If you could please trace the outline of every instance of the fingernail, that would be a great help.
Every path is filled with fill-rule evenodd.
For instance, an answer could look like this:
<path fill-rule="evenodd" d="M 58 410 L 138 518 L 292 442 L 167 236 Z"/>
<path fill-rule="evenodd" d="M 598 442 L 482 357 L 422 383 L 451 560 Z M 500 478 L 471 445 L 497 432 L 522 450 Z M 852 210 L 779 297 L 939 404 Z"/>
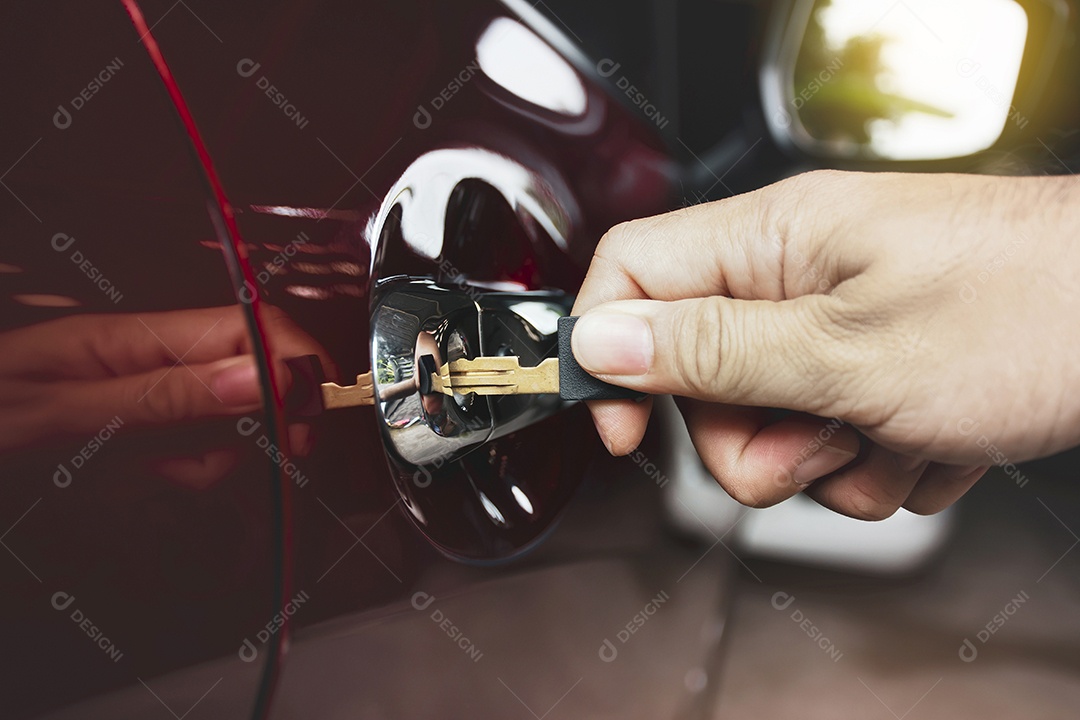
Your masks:
<path fill-rule="evenodd" d="M 648 373 L 653 357 L 653 340 L 650 327 L 642 318 L 623 313 L 598 311 L 585 315 L 576 324 L 571 339 L 573 354 L 582 367 L 591 373 L 598 374 L 636 376 Z"/>
<path fill-rule="evenodd" d="M 247 357 L 240 357 L 221 362 L 218 369 L 212 377 L 210 383 L 210 387 L 214 394 L 223 404 L 231 406 L 246 406 L 260 403 L 262 398 L 258 370 L 253 358 Z"/>
<path fill-rule="evenodd" d="M 797 485 L 805 486 L 828 474 L 837 470 L 851 462 L 857 456 L 854 452 L 826 445 L 795 468 L 792 478 Z"/>

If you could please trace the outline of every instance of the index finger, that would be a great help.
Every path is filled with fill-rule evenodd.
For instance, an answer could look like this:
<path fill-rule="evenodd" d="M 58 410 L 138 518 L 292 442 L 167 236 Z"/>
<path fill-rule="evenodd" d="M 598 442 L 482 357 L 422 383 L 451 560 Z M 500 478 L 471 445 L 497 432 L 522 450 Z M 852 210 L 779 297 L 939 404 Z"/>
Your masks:
<path fill-rule="evenodd" d="M 716 207 L 703 205 L 622 224 L 611 229 L 600 241 L 572 311 L 574 315 L 582 315 L 597 306 L 611 301 L 642 299 L 679 299 L 683 297 L 726 293 L 730 285 L 727 277 L 749 276 L 745 269 L 750 253 L 734 254 L 743 262 L 730 264 L 717 262 L 723 253 L 717 251 L 716 243 L 728 241 L 731 235 L 718 229 Z M 648 425 L 652 403 L 613 400 L 588 403 L 597 430 L 609 452 L 617 456 L 629 454 L 640 444 Z M 737 208 L 748 201 L 734 197 L 727 205 Z"/>
<path fill-rule="evenodd" d="M 605 234 L 598 245 L 574 307 L 574 315 L 580 315 L 605 302 L 634 299 L 673 300 L 714 295 L 727 295 L 742 288 L 746 277 L 764 277 L 764 263 L 759 254 L 748 252 L 743 242 L 747 233 L 733 231 L 732 225 L 741 223 L 754 211 L 748 206 L 758 204 L 752 196 L 737 196 L 727 200 L 685 208 L 661 215 L 634 220 L 615 226 Z"/>
<path fill-rule="evenodd" d="M 842 214 L 824 210 L 840 206 L 851 207 L 854 192 L 874 193 L 875 181 L 859 174 L 816 171 L 787 179 L 749 193 L 620 224 L 607 232 L 598 245 L 573 311 L 578 316 L 601 304 L 617 300 L 646 299 L 669 301 L 720 295 L 738 299 L 779 301 L 824 290 L 824 284 L 834 285 L 853 272 L 851 252 L 837 244 L 830 248 L 830 240 Z"/>
<path fill-rule="evenodd" d="M 650 299 L 668 301 L 717 295 L 748 299 L 782 300 L 791 296 L 822 289 L 808 285 L 808 274 L 800 273 L 793 278 L 785 275 L 792 219 L 807 181 L 793 178 L 757 191 L 622 224 L 611 229 L 599 243 L 572 312 L 579 315 L 610 301 Z M 589 404 L 599 434 L 612 454 L 621 455 L 631 452 L 643 437 L 648 421 L 650 405 L 623 401 L 602 401 Z M 821 237 L 807 226 L 808 219 L 802 218 L 799 227 L 808 237 Z M 816 257 L 816 251 L 806 250 L 807 254 Z"/>

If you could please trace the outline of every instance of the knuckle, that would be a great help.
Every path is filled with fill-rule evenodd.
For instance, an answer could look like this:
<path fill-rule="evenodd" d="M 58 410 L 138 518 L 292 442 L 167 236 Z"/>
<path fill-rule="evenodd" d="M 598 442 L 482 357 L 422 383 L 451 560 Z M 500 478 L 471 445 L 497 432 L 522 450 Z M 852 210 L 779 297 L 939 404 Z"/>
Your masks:
<path fill-rule="evenodd" d="M 833 169 L 815 169 L 795 175 L 780 181 L 774 185 L 785 196 L 803 199 L 819 193 L 835 190 L 848 180 L 852 173 Z"/>
<path fill-rule="evenodd" d="M 596 253 L 608 256 L 618 254 L 630 242 L 637 232 L 636 225 L 637 221 L 624 221 L 610 228 L 601 238 L 597 246 Z"/>
<path fill-rule="evenodd" d="M 658 243 L 671 233 L 674 224 L 693 216 L 685 209 L 679 209 L 660 215 L 636 219 L 622 222 L 609 229 L 602 237 L 597 247 L 596 254 L 627 263 L 653 257 L 649 250 L 655 250 Z"/>
<path fill-rule="evenodd" d="M 762 219 L 764 237 L 776 237 L 785 248 L 801 240 L 828 237 L 829 226 L 836 223 L 836 214 L 828 212 L 828 208 L 835 206 L 831 199 L 842 201 L 850 190 L 849 184 L 851 173 L 828 169 L 810 171 L 787 178 L 765 188 L 758 197 L 758 213 Z"/>
<path fill-rule="evenodd" d="M 186 419 L 190 416 L 192 409 L 190 393 L 184 392 L 183 385 L 166 375 L 153 378 L 147 378 L 134 386 L 134 401 L 137 406 L 142 406 L 142 415 L 150 423 L 168 423 Z"/>
<path fill-rule="evenodd" d="M 718 355 L 722 354 L 720 370 L 726 392 L 738 397 L 755 384 L 755 365 L 747 349 L 758 345 L 751 339 L 751 334 L 763 332 L 763 328 L 747 323 L 744 315 L 736 312 L 726 312 L 720 303 L 716 309 L 716 320 L 719 324 L 720 348 Z"/>
<path fill-rule="evenodd" d="M 673 331 L 673 347 L 677 349 L 674 355 L 675 369 L 691 393 L 702 398 L 712 397 L 716 392 L 721 369 L 721 353 L 720 340 L 724 321 L 722 303 L 705 300 L 688 302 L 676 315 Z"/>
<path fill-rule="evenodd" d="M 765 209 L 779 211 L 770 214 L 777 218 L 789 215 L 791 210 L 800 205 L 804 205 L 813 198 L 835 187 L 846 174 L 840 171 L 824 169 L 808 171 L 782 180 L 767 187 L 761 198 Z"/>
<path fill-rule="evenodd" d="M 633 267 L 642 260 L 649 231 L 644 227 L 646 220 L 635 220 L 623 222 L 610 228 L 601 238 L 594 252 L 593 265 L 599 262 L 608 265 L 609 269 L 621 273 L 633 275 Z"/>

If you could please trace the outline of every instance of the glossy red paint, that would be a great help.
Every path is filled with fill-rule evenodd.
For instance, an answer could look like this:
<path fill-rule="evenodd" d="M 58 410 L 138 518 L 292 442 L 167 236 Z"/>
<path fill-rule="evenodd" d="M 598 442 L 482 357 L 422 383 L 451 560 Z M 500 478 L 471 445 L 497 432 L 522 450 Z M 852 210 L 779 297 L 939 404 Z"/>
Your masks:
<path fill-rule="evenodd" d="M 0 215 L 5 236 L 29 240 L 5 246 L 0 261 L 25 270 L 5 276 L 3 330 L 94 312 L 149 316 L 154 311 L 233 305 L 237 296 L 219 255 L 227 241 L 241 259 L 232 275 L 254 286 L 325 348 L 344 377 L 369 369 L 370 221 L 413 161 L 439 148 L 480 149 L 510 159 L 546 183 L 565 222 L 561 247 L 482 184 L 466 182 L 450 209 L 445 257 L 433 259 L 399 246 L 379 266 L 423 276 L 576 291 L 599 235 L 621 219 L 662 211 L 671 203 L 667 153 L 657 138 L 578 69 L 590 102 L 590 123 L 571 122 L 518 98 L 477 72 L 420 128 L 412 119 L 475 57 L 477 37 L 495 18 L 517 17 L 499 2 L 287 3 L 272 10 L 247 4 L 124 0 L 137 32 L 117 7 L 67 6 L 58 19 L 47 5 L 26 7 L 0 33 L 27 71 L 0 79 L 0 91 L 22 109 L 7 127 L 0 148 L 8 164 L 32 148 L 3 178 L 10 191 Z M 586 527 L 595 548 L 613 537 L 579 499 L 578 521 L 559 533 L 548 554 L 500 568 L 464 567 L 445 559 L 404 514 L 370 408 L 323 415 L 311 423 L 310 451 L 289 461 L 296 472 L 269 480 L 263 429 L 243 436 L 233 418 L 156 430 L 121 428 L 63 489 L 51 481 L 56 468 L 86 446 L 87 436 L 63 437 L 6 456 L 5 539 L 33 574 L 12 560 L 2 571 L 15 579 L 3 602 L 2 640 L 13 656 L 27 659 L 9 672 L 0 703 L 17 719 L 54 711 L 77 717 L 134 717 L 197 705 L 207 717 L 243 717 L 270 697 L 259 671 L 284 672 L 277 707 L 355 708 L 358 696 L 389 703 L 388 671 L 418 662 L 413 637 L 391 658 L 371 653 L 386 640 L 376 628 L 393 626 L 422 639 L 432 626 L 425 614 L 402 615 L 418 591 L 449 598 L 471 592 L 478 607 L 497 608 L 498 588 L 556 566 L 563 582 L 582 582 L 634 564 L 631 539 L 609 540 L 619 550 L 599 566 L 583 563 L 566 536 Z M 448 476 L 448 483 L 487 473 L 517 473 L 557 510 L 579 484 L 597 446 L 582 407 L 493 443 Z M 493 699 L 488 709 L 472 707 L 487 679 L 464 667 L 457 692 L 445 683 L 443 708 L 492 717 L 507 707 Z M 328 637 L 380 682 L 369 686 L 356 672 L 327 685 L 300 680 L 337 655 L 324 653 Z M 114 663 L 50 599 L 65 591 L 123 653 Z M 124 296 L 115 304 L 50 242 L 61 231 Z M 75 110 L 70 101 L 114 57 L 121 69 Z M 34 292 L 73 297 L 75 308 L 27 306 L 11 299 Z M 273 481 L 294 497 L 291 519 L 275 520 Z M 228 231 L 222 237 L 206 216 L 205 179 Z M 158 72 L 196 150 L 197 166 L 174 123 Z M 289 622 L 296 630 L 292 660 L 273 657 Z M 528 674 L 531 651 L 524 647 L 507 659 L 508 672 Z M 443 525 L 463 522 L 465 507 L 437 505 Z M 50 124 L 60 102 L 69 108 L 69 127 Z M 274 341 L 262 329 L 248 339 L 252 348 Z M 303 118 L 288 117 L 270 86 Z M 185 457 L 198 472 L 176 471 L 176 457 Z M 257 662 L 245 662 L 246 642 L 257 649 Z M 280 412 L 278 397 L 256 423 Z M 3 353 L 21 357 L 28 349 L 5 345 Z"/>

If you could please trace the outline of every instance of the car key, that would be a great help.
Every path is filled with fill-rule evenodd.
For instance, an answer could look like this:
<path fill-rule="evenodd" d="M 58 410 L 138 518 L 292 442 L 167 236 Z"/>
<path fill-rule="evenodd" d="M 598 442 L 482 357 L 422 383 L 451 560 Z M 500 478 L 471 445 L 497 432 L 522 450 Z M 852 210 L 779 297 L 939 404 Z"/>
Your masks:
<path fill-rule="evenodd" d="M 603 382 L 582 369 L 573 356 L 570 339 L 577 317 L 559 318 L 558 333 L 559 357 L 546 358 L 535 366 L 523 366 L 517 356 L 484 356 L 473 359 L 460 359 L 438 366 L 433 355 L 420 356 L 416 377 L 384 388 L 379 399 L 384 401 L 419 390 L 421 394 L 465 395 L 472 393 L 483 396 L 542 394 L 558 394 L 563 400 L 578 401 L 613 399 L 643 399 L 645 394 Z M 313 415 L 324 410 L 375 404 L 374 387 L 370 371 L 357 376 L 355 385 L 344 386 L 324 381 L 321 365 L 316 355 L 286 360 L 294 375 L 294 384 L 286 400 L 287 405 L 298 415 Z"/>
<path fill-rule="evenodd" d="M 577 362 L 572 353 L 570 338 L 578 317 L 564 317 L 559 320 L 559 356 L 545 359 L 536 366 L 521 366 L 519 357 L 512 356 L 481 357 L 473 359 L 459 359 L 435 368 L 433 356 L 428 355 L 421 358 L 420 390 L 422 394 L 436 392 L 448 395 L 473 393 L 480 395 L 558 394 L 564 400 L 636 399 L 643 397 L 641 393 L 606 383 L 587 373 Z"/>

